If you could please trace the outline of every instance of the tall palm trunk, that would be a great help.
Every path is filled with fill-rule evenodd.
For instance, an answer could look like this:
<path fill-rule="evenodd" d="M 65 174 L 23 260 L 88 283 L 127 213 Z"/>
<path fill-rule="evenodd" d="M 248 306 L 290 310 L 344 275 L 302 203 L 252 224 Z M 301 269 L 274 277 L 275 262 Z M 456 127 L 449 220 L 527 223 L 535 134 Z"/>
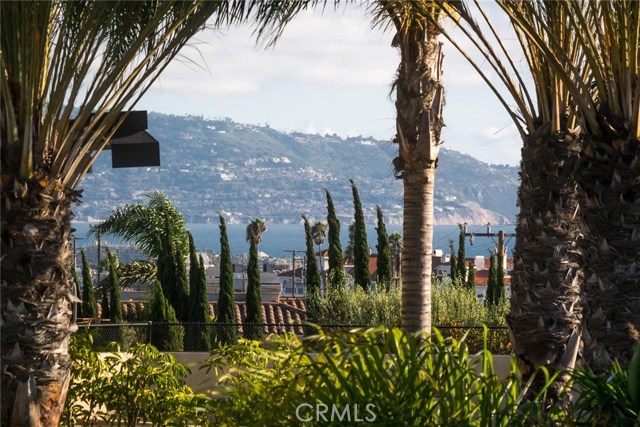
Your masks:
<path fill-rule="evenodd" d="M 586 282 L 584 287 L 589 303 L 586 309 L 584 330 L 585 342 L 584 359 L 594 369 L 610 365 L 614 358 L 625 364 L 629 362 L 635 345 L 640 336 L 640 141 L 631 137 L 624 138 L 612 136 L 607 140 L 603 138 L 586 140 L 582 154 L 579 180 L 587 239 L 583 243 L 585 260 L 584 267 Z"/>
<path fill-rule="evenodd" d="M 530 136 L 525 142 L 522 150 L 521 181 L 518 197 L 520 210 L 516 227 L 517 239 L 515 250 L 515 262 L 512 274 L 511 312 L 507 319 L 521 373 L 527 379 L 538 366 L 544 366 L 553 371 L 574 366 L 580 341 L 580 325 L 582 320 L 581 287 L 583 280 L 581 269 L 581 251 L 578 243 L 581 233 L 579 222 L 578 195 L 574 175 L 580 148 L 580 136 L 569 133 L 552 135 L 549 130 L 540 129 L 540 136 Z M 565 381 L 555 382 L 557 394 Z"/>
<path fill-rule="evenodd" d="M 63 190 L 57 182 L 37 181 L 33 180 L 8 182 L 3 174 L 2 197 L 1 250 L 3 258 L 1 264 L 2 285 L 0 304 L 2 327 L 2 363 L 1 426 L 57 426 L 63 407 L 69 383 L 70 358 L 68 353 L 69 337 L 74 328 L 72 316 L 72 301 L 79 301 L 74 293 L 71 272 L 74 263 L 68 246 L 72 214 L 69 205 L 78 199 L 78 193 Z"/>
<path fill-rule="evenodd" d="M 402 299 L 401 326 L 408 331 L 423 331 L 430 334 L 431 328 L 431 260 L 434 214 L 433 210 L 435 175 L 440 144 L 444 92 L 441 82 L 443 54 L 434 27 L 424 22 L 414 22 L 397 34 L 395 42 L 400 48 L 401 59 L 396 84 L 397 135 L 395 140 L 399 145 L 399 157 L 393 161 L 398 175 L 402 177 L 404 186 L 404 213 L 403 228 L 404 244 L 402 252 Z"/>

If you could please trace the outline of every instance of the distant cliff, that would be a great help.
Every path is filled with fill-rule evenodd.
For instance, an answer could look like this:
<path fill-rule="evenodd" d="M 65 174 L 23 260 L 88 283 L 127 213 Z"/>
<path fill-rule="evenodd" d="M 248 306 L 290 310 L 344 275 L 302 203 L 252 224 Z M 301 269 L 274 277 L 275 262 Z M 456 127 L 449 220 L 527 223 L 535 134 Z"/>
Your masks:
<path fill-rule="evenodd" d="M 145 202 L 144 193 L 156 189 L 164 191 L 174 202 L 189 222 L 206 222 L 222 211 L 233 222 L 243 223 L 254 217 L 260 217 L 275 223 L 299 222 L 301 212 L 319 220 L 327 215 L 323 190 L 327 188 L 332 194 L 339 216 L 349 221 L 353 209 L 348 179 L 353 178 L 359 188 L 366 216 L 375 218 L 375 205 L 380 204 L 389 223 L 400 223 L 402 216 L 402 184 L 393 177 L 391 162 L 398 148 L 389 142 L 365 137 L 341 138 L 336 135 L 316 135 L 280 132 L 265 126 L 239 124 L 225 118 L 212 120 L 196 116 L 177 116 L 149 113 L 149 132 L 160 141 L 162 166 L 158 167 L 134 169 L 111 169 L 110 152 L 103 153 L 81 185 L 85 190 L 82 204 L 74 209 L 78 220 L 106 217 L 113 208 L 124 204 Z M 516 211 L 517 168 L 503 165 L 488 165 L 469 156 L 444 148 L 436 175 L 436 223 L 453 224 L 462 222 L 502 224 L 514 222 Z"/>

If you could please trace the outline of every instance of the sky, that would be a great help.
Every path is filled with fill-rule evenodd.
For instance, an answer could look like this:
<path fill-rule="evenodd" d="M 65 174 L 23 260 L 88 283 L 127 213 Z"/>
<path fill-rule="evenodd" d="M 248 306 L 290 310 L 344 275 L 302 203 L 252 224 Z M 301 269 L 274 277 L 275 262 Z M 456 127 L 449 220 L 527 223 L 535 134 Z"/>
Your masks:
<path fill-rule="evenodd" d="M 304 12 L 291 22 L 275 46 L 268 49 L 257 45 L 250 27 L 203 31 L 168 67 L 140 101 L 135 108 L 177 115 L 200 115 L 206 118 L 228 117 L 237 122 L 265 125 L 284 132 L 296 131 L 345 136 L 371 136 L 380 140 L 391 140 L 395 133 L 395 109 L 390 91 L 400 56 L 391 45 L 392 33 L 378 28 L 372 29 L 370 16 L 363 6 L 350 6 L 334 10 L 329 7 L 323 12 Z M 480 78 L 459 53 L 444 40 L 444 83 L 446 91 L 443 138 L 444 147 L 466 153 L 488 163 L 517 165 L 520 160 L 520 138 L 510 118 Z"/>

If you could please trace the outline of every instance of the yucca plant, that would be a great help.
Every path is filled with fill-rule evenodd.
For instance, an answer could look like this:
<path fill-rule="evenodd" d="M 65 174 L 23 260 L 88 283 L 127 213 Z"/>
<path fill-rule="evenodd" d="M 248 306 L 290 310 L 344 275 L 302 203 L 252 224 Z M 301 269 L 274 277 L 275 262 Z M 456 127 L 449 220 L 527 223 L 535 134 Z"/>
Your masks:
<path fill-rule="evenodd" d="M 523 384 L 517 375 L 514 360 L 507 378 L 499 379 L 494 370 L 491 353 L 486 348 L 472 358 L 464 341 L 445 339 L 437 330 L 430 338 L 420 335 L 409 334 L 398 329 L 381 328 L 354 330 L 344 334 L 325 334 L 320 328 L 317 335 L 300 343 L 289 339 L 269 338 L 269 347 L 259 343 L 241 340 L 237 345 L 223 348 L 204 366 L 213 371 L 219 382 L 212 405 L 214 417 L 221 425 L 241 425 L 247 423 L 274 426 L 306 425 L 313 426 L 347 426 L 367 423 L 378 426 L 505 426 L 536 419 L 536 425 L 561 425 L 563 413 L 555 408 L 547 409 L 535 403 L 543 395 L 534 395 L 532 401 L 526 398 L 531 383 Z M 541 371 L 543 384 L 550 385 L 554 378 Z"/>
<path fill-rule="evenodd" d="M 622 365 L 615 360 L 611 369 L 605 372 L 596 373 L 587 366 L 581 367 L 571 375 L 574 382 L 573 387 L 577 396 L 576 400 L 572 406 L 572 416 L 575 420 L 576 425 L 585 426 L 605 425 L 610 426 L 636 426 L 640 424 L 640 344 L 637 344 L 631 361 L 628 366 Z"/>

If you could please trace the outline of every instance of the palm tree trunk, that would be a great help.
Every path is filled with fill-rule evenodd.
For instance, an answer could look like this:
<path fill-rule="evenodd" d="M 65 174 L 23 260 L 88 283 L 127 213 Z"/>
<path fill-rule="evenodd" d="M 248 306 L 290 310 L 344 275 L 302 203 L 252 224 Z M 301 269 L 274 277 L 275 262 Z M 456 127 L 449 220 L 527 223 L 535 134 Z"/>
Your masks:
<path fill-rule="evenodd" d="M 522 150 L 521 181 L 518 198 L 520 210 L 516 230 L 515 263 L 512 275 L 511 312 L 507 319 L 509 324 L 513 347 L 521 372 L 525 378 L 531 377 L 537 367 L 544 366 L 552 371 L 573 367 L 580 343 L 580 325 L 582 321 L 581 286 L 583 281 L 581 252 L 578 242 L 581 234 L 576 183 L 574 176 L 580 146 L 579 137 L 568 133 L 564 135 L 551 135 L 542 130 L 543 136 L 531 136 L 525 143 Z M 567 378 L 561 378 L 555 385 L 554 391 L 558 393 Z"/>
<path fill-rule="evenodd" d="M 1 426 L 57 426 L 63 409 L 70 378 L 69 338 L 75 327 L 72 317 L 72 303 L 79 301 L 73 292 L 73 280 L 71 274 L 73 263 L 69 248 L 70 223 L 72 216 L 70 204 L 78 199 L 78 193 L 61 189 L 59 183 L 31 180 L 23 183 L 12 177 L 11 190 L 3 175 L 1 240 L 2 260 L 1 264 L 2 286 L 0 307 L 2 312 L 2 365 Z"/>
<path fill-rule="evenodd" d="M 431 317 L 431 280 L 432 264 L 431 260 L 434 216 L 433 215 L 435 168 L 432 168 L 410 174 L 405 171 L 404 180 L 404 215 L 403 228 L 404 244 L 402 254 L 402 298 L 401 325 L 403 329 L 410 331 L 423 331 L 430 334 L 432 324 Z"/>
<path fill-rule="evenodd" d="M 433 210 L 435 174 L 441 141 L 442 113 L 444 102 L 444 92 L 441 82 L 443 57 L 437 31 L 425 22 L 412 22 L 407 29 L 399 32 L 394 41 L 400 48 L 401 58 L 396 85 L 397 134 L 395 142 L 399 143 L 399 156 L 394 161 L 397 175 L 403 177 L 404 189 L 404 203 L 402 265 L 402 296 L 401 325 L 404 330 L 431 333 L 431 262 L 434 214 Z"/>
<path fill-rule="evenodd" d="M 633 349 L 640 336 L 640 141 L 632 138 L 625 139 L 612 137 L 606 141 L 590 140 L 586 141 L 581 157 L 579 180 L 586 238 L 583 242 L 585 282 L 584 288 L 589 303 L 585 313 L 584 332 L 585 342 L 584 359 L 594 369 L 608 367 L 615 358 L 622 363 L 628 363 L 633 353 Z"/>

